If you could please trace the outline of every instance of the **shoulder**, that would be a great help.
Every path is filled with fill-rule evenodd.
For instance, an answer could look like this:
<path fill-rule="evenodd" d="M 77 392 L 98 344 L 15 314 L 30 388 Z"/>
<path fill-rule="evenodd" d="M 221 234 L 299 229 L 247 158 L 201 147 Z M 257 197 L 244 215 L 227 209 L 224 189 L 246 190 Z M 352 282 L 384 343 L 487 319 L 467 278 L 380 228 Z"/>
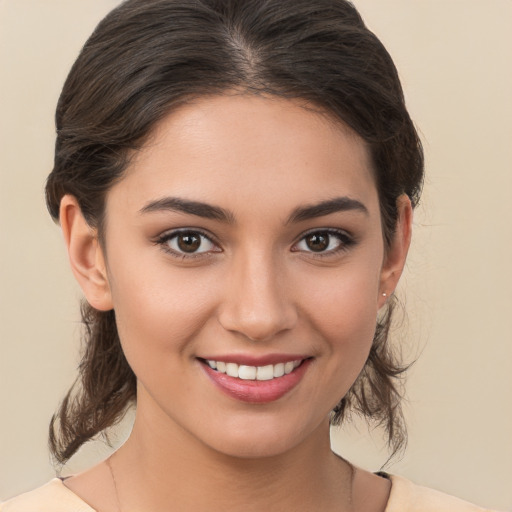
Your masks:
<path fill-rule="evenodd" d="M 417 485 L 406 479 L 398 476 L 388 475 L 392 483 L 391 492 L 385 512 L 493 512 L 489 509 L 485 509 L 469 503 L 458 498 L 445 494 L 436 490 Z"/>
<path fill-rule="evenodd" d="M 95 511 L 64 485 L 60 479 L 56 478 L 46 484 L 36 489 L 6 501 L 0 504 L 0 512 L 93 512 Z"/>

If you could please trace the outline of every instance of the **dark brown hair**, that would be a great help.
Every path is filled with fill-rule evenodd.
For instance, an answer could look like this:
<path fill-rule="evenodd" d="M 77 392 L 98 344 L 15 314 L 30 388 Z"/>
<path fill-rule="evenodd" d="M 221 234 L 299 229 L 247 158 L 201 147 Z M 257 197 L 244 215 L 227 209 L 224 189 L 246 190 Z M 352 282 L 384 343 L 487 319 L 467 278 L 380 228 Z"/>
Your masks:
<path fill-rule="evenodd" d="M 105 196 L 111 186 L 122 177 L 132 151 L 141 147 L 158 121 L 175 108 L 197 96 L 219 94 L 233 89 L 288 98 L 302 98 L 345 124 L 366 141 L 372 159 L 380 203 L 384 240 L 388 245 L 393 236 L 397 220 L 396 200 L 402 194 L 407 194 L 415 207 L 420 196 L 423 174 L 423 154 L 418 136 L 406 109 L 400 82 L 392 59 L 375 35 L 367 29 L 351 2 L 339 0 L 127 0 L 109 14 L 99 25 L 85 44 L 64 85 L 56 113 L 57 136 L 54 167 L 47 180 L 46 195 L 49 212 L 57 221 L 60 201 L 65 193 L 75 196 L 88 223 L 102 236 Z M 119 420 L 136 398 L 136 379 L 123 354 L 116 327 L 114 311 L 101 312 L 84 303 L 81 310 L 85 327 L 85 344 L 79 377 L 50 424 L 50 448 L 57 461 L 64 463 L 86 442 Z M 386 427 L 390 446 L 395 453 L 405 443 L 406 435 L 400 406 L 402 365 L 389 346 L 388 337 L 394 301 L 391 297 L 385 315 L 379 320 L 369 358 L 359 378 L 332 413 L 332 423 L 340 423 L 350 410 Z"/>

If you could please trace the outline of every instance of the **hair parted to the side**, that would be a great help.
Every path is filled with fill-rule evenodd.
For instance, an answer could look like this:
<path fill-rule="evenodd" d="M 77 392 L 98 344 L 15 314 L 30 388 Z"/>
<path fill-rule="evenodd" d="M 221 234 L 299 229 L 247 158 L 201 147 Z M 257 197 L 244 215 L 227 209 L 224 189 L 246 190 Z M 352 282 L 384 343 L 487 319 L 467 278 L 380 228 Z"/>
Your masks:
<path fill-rule="evenodd" d="M 351 2 L 341 0 L 128 0 L 112 11 L 99 25 L 86 43 L 69 74 L 60 97 L 56 114 L 57 136 L 54 167 L 47 180 L 46 195 L 49 212 L 57 221 L 60 202 L 65 193 L 75 196 L 88 223 L 97 230 L 102 241 L 105 198 L 110 187 L 123 176 L 131 154 L 142 146 L 157 122 L 174 109 L 196 97 L 236 90 L 252 94 L 274 95 L 285 98 L 301 98 L 346 125 L 366 141 L 372 161 L 379 196 L 384 238 L 387 247 L 392 239 L 397 221 L 397 197 L 407 193 L 414 207 L 419 199 L 423 177 L 423 154 L 418 136 L 406 109 L 399 78 L 391 58 L 376 36 L 368 30 Z M 82 310 L 84 325 L 84 350 L 79 377 L 50 424 L 50 449 L 58 463 L 65 463 L 81 445 L 117 422 L 136 399 L 136 379 L 124 356 L 117 331 L 114 311 L 99 312 L 84 302 Z M 394 298 L 389 298 L 386 314 L 379 320 L 370 355 L 361 375 L 333 412 L 332 423 L 340 423 L 351 410 L 386 428 L 392 454 L 405 444 L 406 432 L 400 405 L 403 366 L 388 342 Z"/>

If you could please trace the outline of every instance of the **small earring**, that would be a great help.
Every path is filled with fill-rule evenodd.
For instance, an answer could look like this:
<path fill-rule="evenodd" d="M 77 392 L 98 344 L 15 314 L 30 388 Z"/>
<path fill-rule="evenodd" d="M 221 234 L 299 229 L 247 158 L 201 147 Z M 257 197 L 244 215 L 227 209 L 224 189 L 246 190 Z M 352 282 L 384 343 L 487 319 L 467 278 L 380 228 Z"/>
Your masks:
<path fill-rule="evenodd" d="M 385 293 L 382 293 L 383 298 L 384 297 L 387 297 L 387 293 L 383 292 Z"/>

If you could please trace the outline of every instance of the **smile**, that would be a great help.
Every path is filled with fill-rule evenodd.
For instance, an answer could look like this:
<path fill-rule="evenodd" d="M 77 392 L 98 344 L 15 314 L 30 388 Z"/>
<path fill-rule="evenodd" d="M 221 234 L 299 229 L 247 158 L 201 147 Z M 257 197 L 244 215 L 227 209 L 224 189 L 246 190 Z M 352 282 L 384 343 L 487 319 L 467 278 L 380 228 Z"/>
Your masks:
<path fill-rule="evenodd" d="M 226 375 L 243 380 L 248 380 L 267 381 L 282 377 L 289 374 L 295 369 L 301 365 L 302 360 L 289 361 L 284 363 L 270 364 L 263 366 L 251 366 L 229 362 L 210 360 L 206 361 L 210 368 Z"/>
<path fill-rule="evenodd" d="M 272 363 L 268 360 L 273 358 L 267 357 L 259 361 L 248 357 L 241 361 L 239 356 L 238 362 L 234 362 L 235 356 L 222 358 L 230 361 L 223 360 L 207 359 L 198 358 L 205 373 L 218 389 L 235 400 L 252 403 L 266 403 L 275 401 L 287 394 L 300 383 L 314 358 L 296 356 L 292 359 L 281 356 L 273 357 L 276 361 Z"/>

